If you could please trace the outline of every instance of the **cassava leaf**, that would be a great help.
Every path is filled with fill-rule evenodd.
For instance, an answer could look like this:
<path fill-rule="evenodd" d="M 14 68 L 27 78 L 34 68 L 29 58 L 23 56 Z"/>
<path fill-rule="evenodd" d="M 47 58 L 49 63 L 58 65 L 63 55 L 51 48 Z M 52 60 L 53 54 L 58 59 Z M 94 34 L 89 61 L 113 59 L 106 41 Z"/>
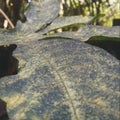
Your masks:
<path fill-rule="evenodd" d="M 78 22 L 70 19 L 60 18 L 52 21 L 57 17 L 59 10 L 59 0 L 36 0 L 31 2 L 31 6 L 26 13 L 28 20 L 25 24 L 19 23 L 15 31 L 3 30 L 0 31 L 0 45 L 12 44 L 13 43 L 18 46 L 13 55 L 19 60 L 19 72 L 17 75 L 7 76 L 0 79 L 0 98 L 7 102 L 7 109 L 10 120 L 89 120 L 119 120 L 119 79 L 120 81 L 119 72 L 120 68 L 119 61 L 111 55 L 105 51 L 99 48 L 94 47 L 80 41 L 81 40 L 85 40 L 94 35 L 98 35 L 105 34 L 112 36 L 118 36 L 118 27 L 110 27 L 86 26 L 81 29 L 77 32 L 67 32 L 59 33 L 59 37 L 52 36 L 56 38 L 38 41 L 38 39 L 49 37 L 51 37 L 47 35 L 43 35 L 51 30 Z M 52 24 L 46 27 L 45 26 L 45 30 L 35 33 L 35 31 L 40 29 L 44 25 L 48 24 L 48 22 Z M 75 41 L 74 38 L 81 38 Z M 78 21 L 81 22 L 81 17 Z M 66 37 L 71 39 L 66 40 Z"/>
<path fill-rule="evenodd" d="M 42 31 L 44 34 L 52 30 L 58 29 L 59 28 L 63 28 L 67 26 L 73 25 L 86 24 L 90 22 L 91 20 L 92 22 L 93 17 L 89 16 L 90 17 L 85 17 L 75 16 L 71 16 L 69 17 L 59 17 L 53 21 L 51 25 L 47 27 L 44 31 Z"/>

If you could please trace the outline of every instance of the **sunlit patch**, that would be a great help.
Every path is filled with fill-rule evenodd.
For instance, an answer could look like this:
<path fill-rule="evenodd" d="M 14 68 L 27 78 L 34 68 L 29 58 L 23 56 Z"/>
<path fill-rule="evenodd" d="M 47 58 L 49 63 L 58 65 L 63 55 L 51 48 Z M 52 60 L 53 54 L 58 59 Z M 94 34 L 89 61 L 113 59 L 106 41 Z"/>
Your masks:
<path fill-rule="evenodd" d="M 18 72 L 20 72 L 25 66 L 26 65 L 26 61 L 22 59 L 20 59 L 19 62 Z"/>
<path fill-rule="evenodd" d="M 10 3 L 10 6 L 13 6 L 13 3 Z"/>
<path fill-rule="evenodd" d="M 17 106 L 24 102 L 26 98 L 22 95 L 18 93 L 12 93 L 12 95 L 8 96 L 4 98 L 3 98 L 7 103 L 8 108 L 12 108 L 13 109 Z"/>
<path fill-rule="evenodd" d="M 10 118 L 13 120 L 18 120 L 18 118 L 22 120 L 24 119 L 25 120 L 26 116 L 24 111 L 23 113 L 23 109 L 20 109 L 19 112 L 18 112 L 13 116 Z"/>
<path fill-rule="evenodd" d="M 103 107 L 107 106 L 106 102 L 101 99 L 103 98 L 98 98 L 94 100 L 92 100 L 92 103 L 96 104 L 101 107 Z"/>
<path fill-rule="evenodd" d="M 4 28 L 7 28 L 8 26 L 8 21 L 6 20 L 4 20 Z"/>

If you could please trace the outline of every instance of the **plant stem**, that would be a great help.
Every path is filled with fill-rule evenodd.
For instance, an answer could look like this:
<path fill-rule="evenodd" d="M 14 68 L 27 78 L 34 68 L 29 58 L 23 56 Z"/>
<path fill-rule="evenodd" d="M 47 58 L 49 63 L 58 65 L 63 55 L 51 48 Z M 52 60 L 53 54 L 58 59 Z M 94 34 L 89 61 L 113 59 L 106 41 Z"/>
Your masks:
<path fill-rule="evenodd" d="M 1 8 L 0 7 L 0 12 L 8 22 L 12 29 L 16 28 L 15 27 L 11 21 Z"/>

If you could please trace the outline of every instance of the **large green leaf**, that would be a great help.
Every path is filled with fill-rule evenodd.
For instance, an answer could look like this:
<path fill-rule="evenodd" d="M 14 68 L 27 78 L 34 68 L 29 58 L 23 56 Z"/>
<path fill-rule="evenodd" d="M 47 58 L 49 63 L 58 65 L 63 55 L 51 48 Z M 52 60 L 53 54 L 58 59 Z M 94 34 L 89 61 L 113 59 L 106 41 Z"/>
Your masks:
<path fill-rule="evenodd" d="M 51 37 L 55 37 L 58 35 L 59 38 L 44 40 L 43 39 L 50 36 L 42 34 L 49 32 L 49 31 L 63 26 L 84 22 L 79 19 L 75 21 L 71 20 L 71 18 L 58 18 L 54 20 L 57 16 L 59 11 L 59 0 L 41 0 L 37 2 L 33 1 L 30 9 L 26 12 L 28 20 L 25 24 L 18 23 L 16 30 L 11 31 L 5 30 L 0 30 L 0 45 L 10 44 L 12 43 L 17 44 L 17 48 L 14 53 L 14 55 L 19 61 L 19 72 L 17 75 L 7 76 L 0 79 L 0 98 L 7 102 L 7 108 L 10 119 L 15 120 L 119 120 L 119 79 L 120 81 L 119 72 L 120 68 L 119 61 L 111 55 L 105 51 L 99 48 L 93 47 L 82 42 L 79 40 L 85 40 L 94 35 L 103 35 L 118 36 L 118 27 L 114 27 L 106 28 L 108 27 L 86 26 L 84 27 L 77 32 L 66 32 L 55 34 Z M 34 32 L 43 26 L 47 26 L 44 30 L 37 33 Z M 86 20 L 87 21 L 91 20 L 91 18 Z M 70 39 L 64 39 L 67 38 L 72 38 Z M 39 39 L 43 40 L 38 41 Z M 51 23 L 53 20 L 53 24 Z"/>
<path fill-rule="evenodd" d="M 112 57 L 111 55 L 104 51 L 99 49 L 80 42 L 81 41 L 73 40 L 58 39 L 54 40 L 35 41 L 29 41 L 25 43 L 17 42 L 18 47 L 14 54 L 18 59 L 20 63 L 19 69 L 19 73 L 16 75 L 5 77 L 0 79 L 0 94 L 1 98 L 7 102 L 8 112 L 11 119 L 16 120 L 22 119 L 29 120 L 54 120 L 58 119 L 60 120 L 64 119 L 67 120 L 102 119 L 106 119 L 118 120 L 119 116 L 119 86 L 118 81 L 120 80 L 119 75 L 119 71 L 120 67 L 119 65 L 119 61 Z"/>

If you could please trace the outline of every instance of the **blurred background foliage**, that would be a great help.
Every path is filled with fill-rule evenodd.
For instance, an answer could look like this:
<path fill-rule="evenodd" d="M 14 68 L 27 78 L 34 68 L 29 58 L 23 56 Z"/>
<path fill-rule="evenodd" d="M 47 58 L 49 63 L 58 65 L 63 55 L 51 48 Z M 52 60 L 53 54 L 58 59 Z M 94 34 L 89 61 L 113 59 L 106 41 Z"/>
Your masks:
<path fill-rule="evenodd" d="M 95 18 L 91 24 L 95 25 L 108 26 L 112 26 L 113 22 L 113 19 L 120 19 L 120 7 L 119 0 L 61 0 L 61 9 L 59 15 L 62 16 L 70 16 L 74 15 L 87 16 L 95 16 Z"/>

